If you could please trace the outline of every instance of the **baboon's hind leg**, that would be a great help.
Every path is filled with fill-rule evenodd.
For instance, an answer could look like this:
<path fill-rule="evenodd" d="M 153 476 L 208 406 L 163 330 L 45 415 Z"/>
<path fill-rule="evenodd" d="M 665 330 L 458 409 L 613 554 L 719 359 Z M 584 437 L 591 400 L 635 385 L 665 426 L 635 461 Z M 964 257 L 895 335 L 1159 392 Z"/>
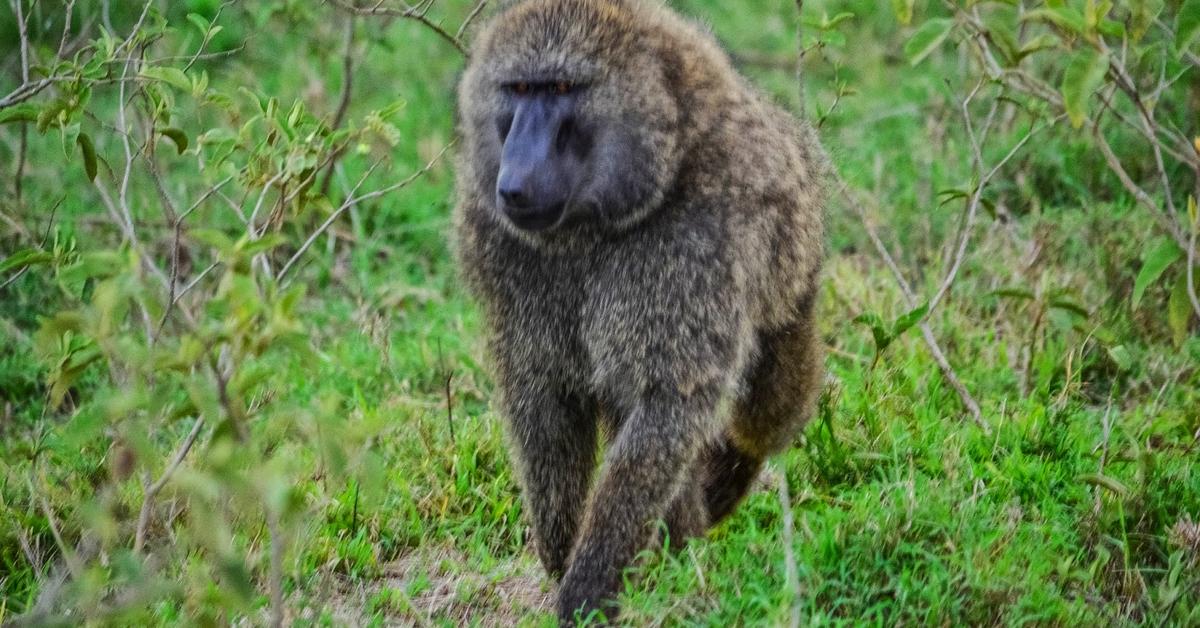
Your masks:
<path fill-rule="evenodd" d="M 705 454 L 706 465 L 703 481 L 705 502 L 711 524 L 717 523 L 733 510 L 750 489 L 767 457 L 786 448 L 813 413 L 820 390 L 823 371 L 820 345 L 808 313 L 797 322 L 781 329 L 760 335 L 760 358 L 750 373 L 747 392 L 735 405 L 730 427 L 720 441 L 709 446 Z"/>
<path fill-rule="evenodd" d="M 756 478 L 762 465 L 762 459 L 754 457 L 739 450 L 728 435 L 723 435 L 720 441 L 711 445 L 705 455 L 706 467 L 703 471 L 703 493 L 704 505 L 710 524 L 715 524 L 731 513 L 745 495 Z"/>

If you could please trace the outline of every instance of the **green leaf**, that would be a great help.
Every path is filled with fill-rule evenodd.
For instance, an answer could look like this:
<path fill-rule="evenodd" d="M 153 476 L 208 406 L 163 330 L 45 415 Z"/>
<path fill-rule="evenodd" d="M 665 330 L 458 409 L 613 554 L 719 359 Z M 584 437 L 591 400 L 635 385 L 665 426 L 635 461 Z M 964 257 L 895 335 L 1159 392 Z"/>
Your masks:
<path fill-rule="evenodd" d="M 271 250 L 287 242 L 287 238 L 280 234 L 269 234 L 256 240 L 251 240 L 244 238 L 238 242 L 237 247 L 238 252 L 245 256 L 254 256 Z"/>
<path fill-rule="evenodd" d="M 893 339 L 902 335 L 923 319 L 929 311 L 929 304 L 925 303 L 903 315 L 894 322 L 891 335 Z"/>
<path fill-rule="evenodd" d="M 59 280 L 69 285 L 74 284 L 81 288 L 86 279 L 114 277 L 127 267 L 127 258 L 120 252 L 113 250 L 103 250 L 83 254 L 71 265 L 62 269 L 58 276 Z"/>
<path fill-rule="evenodd" d="M 149 67 L 143 69 L 140 74 L 145 78 L 164 82 L 183 91 L 188 92 L 192 91 L 192 82 L 183 71 L 177 68 L 169 67 Z"/>
<path fill-rule="evenodd" d="M 35 249 L 30 248 L 17 251 L 0 262 L 0 272 L 5 272 L 15 268 L 29 266 L 42 263 L 46 263 L 54 259 L 53 255 L 49 253 Z"/>
<path fill-rule="evenodd" d="M 176 145 L 178 154 L 181 154 L 187 150 L 188 146 L 188 139 L 185 133 L 180 129 L 173 127 L 159 129 L 160 134 L 170 139 Z"/>
<path fill-rule="evenodd" d="M 996 289 L 990 293 L 991 295 L 1019 300 L 1026 300 L 1031 301 L 1036 300 L 1037 297 L 1035 293 L 1028 289 L 1016 287 Z"/>
<path fill-rule="evenodd" d="M 1050 308 L 1068 312 L 1076 315 L 1084 319 L 1090 318 L 1090 313 L 1088 309 L 1082 305 L 1075 302 L 1067 298 L 1060 297 L 1052 300 L 1049 304 Z"/>
<path fill-rule="evenodd" d="M 207 19 L 196 13 L 190 13 L 186 16 L 189 21 L 195 25 L 202 35 L 207 34 L 210 25 Z"/>
<path fill-rule="evenodd" d="M 253 388 L 266 381 L 272 374 L 276 372 L 276 369 L 258 362 L 251 362 L 242 366 L 237 373 L 230 384 L 230 388 L 235 394 L 242 395 L 252 391 Z"/>
<path fill-rule="evenodd" d="M 1200 34 L 1200 0 L 1186 0 L 1181 7 L 1177 18 L 1175 46 L 1177 53 L 1181 55 L 1187 50 Z"/>
<path fill-rule="evenodd" d="M 1122 371 L 1127 371 L 1133 366 L 1133 359 L 1128 348 L 1124 345 L 1108 347 L 1107 351 L 1109 356 L 1117 367 Z"/>
<path fill-rule="evenodd" d="M 225 234 L 217 230 L 200 228 L 192 230 L 188 233 L 198 241 L 211 247 L 224 255 L 228 255 L 234 251 L 235 245 L 234 241 Z"/>
<path fill-rule="evenodd" d="M 1152 284 L 1174 263 L 1183 256 L 1183 252 L 1173 241 L 1164 238 L 1159 240 L 1156 246 L 1147 249 L 1143 256 L 1143 265 L 1135 281 L 1132 299 L 1132 309 L 1137 310 L 1147 288 Z"/>
<path fill-rule="evenodd" d="M 95 181 L 98 173 L 98 163 L 94 145 L 89 135 L 86 133 L 80 132 L 76 139 L 81 151 L 84 162 L 85 173 L 90 181 Z"/>
<path fill-rule="evenodd" d="M 1124 484 L 1114 478 L 1101 474 L 1095 473 L 1093 474 L 1084 474 L 1077 476 L 1077 480 L 1085 483 L 1104 488 L 1119 496 L 1123 497 L 1128 495 L 1130 491 Z"/>
<path fill-rule="evenodd" d="M 1154 23 L 1164 6 L 1164 0 L 1129 0 L 1130 20 L 1130 35 L 1135 42 L 1140 40 Z"/>
<path fill-rule="evenodd" d="M 841 12 L 831 17 L 823 19 L 819 26 L 823 30 L 829 30 L 837 27 L 841 23 L 855 17 L 855 14 L 848 12 Z"/>
<path fill-rule="evenodd" d="M 1182 273 L 1171 293 L 1168 305 L 1168 320 L 1175 346 L 1180 347 L 1188 337 L 1189 327 L 1193 314 L 1193 307 L 1188 292 L 1188 278 L 1187 273 Z M 1193 272 L 1196 277 L 1200 277 L 1200 267 Z"/>
<path fill-rule="evenodd" d="M 892 4 L 893 10 L 899 22 L 904 25 L 910 24 L 912 20 L 914 10 L 915 0 L 892 0 Z"/>
<path fill-rule="evenodd" d="M 950 34 L 954 25 L 954 20 L 948 18 L 930 19 L 918 29 L 905 45 L 905 54 L 912 66 L 916 66 L 940 46 Z"/>
<path fill-rule="evenodd" d="M 23 103 L 0 110 L 0 125 L 15 122 L 37 122 L 40 111 L 40 108 L 32 104 L 27 103 Z"/>
<path fill-rule="evenodd" d="M 1053 35 L 1044 33 L 1025 43 L 1016 54 L 1018 61 L 1043 50 L 1057 48 L 1060 43 L 1060 39 Z"/>
<path fill-rule="evenodd" d="M 1097 30 L 1103 35 L 1117 39 L 1123 39 L 1126 35 L 1125 24 L 1109 19 L 1102 19 L 1097 26 Z"/>
<path fill-rule="evenodd" d="M 1084 17 L 1087 34 L 1092 35 L 1098 32 L 1116 38 L 1123 38 L 1125 33 L 1124 25 L 1106 18 L 1113 7 L 1113 0 L 1087 0 L 1084 6 Z"/>
<path fill-rule="evenodd" d="M 1083 13 L 1070 7 L 1059 6 L 1048 8 L 1031 10 L 1023 14 L 1021 18 L 1024 21 L 1039 21 L 1048 22 L 1075 34 L 1085 33 L 1086 23 Z"/>
<path fill-rule="evenodd" d="M 1109 66 L 1108 56 L 1090 48 L 1081 50 L 1075 54 L 1065 72 L 1061 89 L 1066 110 L 1074 128 L 1080 128 L 1088 115 L 1088 103 L 1091 96 L 1103 83 Z"/>
<path fill-rule="evenodd" d="M 65 99 L 60 97 L 50 103 L 38 112 L 36 123 L 36 128 L 39 133 L 45 133 L 51 126 L 63 123 L 67 106 Z"/>
<path fill-rule="evenodd" d="M 872 312 L 867 312 L 856 317 L 852 322 L 869 327 L 872 332 L 877 354 L 882 353 L 891 343 L 893 339 L 889 333 L 882 319 L 876 314 Z"/>

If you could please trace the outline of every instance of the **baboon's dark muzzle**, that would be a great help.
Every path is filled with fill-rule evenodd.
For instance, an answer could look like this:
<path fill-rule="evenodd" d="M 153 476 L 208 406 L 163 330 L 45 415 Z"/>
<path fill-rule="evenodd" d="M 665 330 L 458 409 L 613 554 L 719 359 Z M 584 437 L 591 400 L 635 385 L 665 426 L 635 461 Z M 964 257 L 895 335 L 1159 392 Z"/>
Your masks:
<path fill-rule="evenodd" d="M 569 124 L 570 112 L 565 103 L 546 97 L 535 97 L 522 102 L 516 107 L 513 120 L 504 141 L 496 193 L 498 206 L 514 225 L 521 229 L 535 231 L 549 228 L 557 224 L 563 215 L 572 181 L 571 162 L 560 148 L 559 138 Z"/>

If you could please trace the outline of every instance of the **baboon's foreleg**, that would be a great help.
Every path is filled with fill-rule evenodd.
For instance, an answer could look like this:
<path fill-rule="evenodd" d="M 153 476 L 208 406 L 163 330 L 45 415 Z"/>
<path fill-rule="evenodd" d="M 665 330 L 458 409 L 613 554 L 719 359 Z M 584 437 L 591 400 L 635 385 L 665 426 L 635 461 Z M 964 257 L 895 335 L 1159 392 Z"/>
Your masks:
<path fill-rule="evenodd" d="M 691 538 L 702 536 L 709 527 L 708 511 L 705 504 L 703 486 L 699 479 L 704 468 L 697 461 L 686 471 L 675 495 L 671 500 L 663 518 L 666 525 L 666 532 L 672 550 L 679 550 Z"/>
<path fill-rule="evenodd" d="M 564 574 L 582 514 L 595 461 L 597 424 L 594 416 L 573 399 L 554 395 L 548 386 L 540 389 L 528 388 L 507 404 L 511 440 L 520 462 L 519 469 L 525 504 L 531 513 L 537 550 L 547 573 L 557 579 Z"/>
<path fill-rule="evenodd" d="M 703 427 L 711 418 L 715 405 L 715 395 L 696 393 L 690 396 L 655 393 L 643 400 L 629 416 L 606 454 L 600 478 L 586 512 L 578 540 L 559 593 L 558 612 L 563 623 L 571 623 L 577 609 L 585 616 L 593 610 L 604 610 L 611 621 L 617 609 L 613 601 L 619 591 L 622 570 L 630 564 L 638 552 L 648 546 L 654 532 L 653 522 L 663 517 L 686 471 L 692 467 L 705 434 Z"/>

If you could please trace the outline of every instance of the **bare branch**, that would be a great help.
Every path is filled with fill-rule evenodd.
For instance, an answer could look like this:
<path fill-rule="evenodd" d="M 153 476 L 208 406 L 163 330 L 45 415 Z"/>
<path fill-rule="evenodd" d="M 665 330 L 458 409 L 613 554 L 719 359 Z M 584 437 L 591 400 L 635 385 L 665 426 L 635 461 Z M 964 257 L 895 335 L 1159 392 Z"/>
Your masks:
<path fill-rule="evenodd" d="M 782 540 L 784 547 L 786 589 L 791 596 L 790 609 L 790 627 L 795 628 L 800 625 L 800 608 L 797 602 L 801 597 L 799 578 L 794 547 L 794 515 L 787 482 L 786 469 L 783 464 L 779 464 L 775 474 L 782 515 Z"/>
<path fill-rule="evenodd" d="M 405 179 L 395 184 L 362 195 L 358 197 L 354 196 L 356 190 L 366 179 L 374 168 L 368 171 L 359 182 L 343 204 L 329 216 L 319 228 L 313 233 L 309 237 L 283 267 L 275 278 L 281 282 L 287 273 L 321 235 L 349 208 L 359 203 L 387 194 L 405 187 L 431 170 L 455 143 L 453 141 L 448 144 L 429 162 L 421 169 L 415 172 Z"/>
<path fill-rule="evenodd" d="M 858 216 L 877 252 L 891 271 L 905 301 L 909 308 L 916 308 L 919 304 L 910 285 L 879 235 L 873 223 L 863 208 L 863 203 L 852 195 L 848 184 L 840 175 L 835 173 L 835 179 L 846 202 Z M 943 352 L 927 320 L 923 320 L 919 325 L 925 343 L 944 378 L 955 391 L 979 428 L 986 434 L 991 434 L 991 427 L 984 421 L 980 406 L 960 379 Z"/>
<path fill-rule="evenodd" d="M 1057 123 L 1062 117 L 1039 127 L 1032 127 L 994 167 L 980 178 L 968 202 L 964 220 L 953 261 L 938 290 L 929 302 L 929 313 L 933 312 L 951 288 L 963 263 L 970 240 L 972 227 L 986 187 L 995 176 L 1029 141 L 1035 134 Z M 977 139 L 973 132 L 968 132 L 976 154 L 981 152 Z M 977 168 L 982 169 L 982 157 L 979 157 Z M 969 115 L 964 104 L 964 113 L 969 119 Z"/>
<path fill-rule="evenodd" d="M 171 460 L 156 482 L 150 483 L 148 473 L 144 475 L 143 482 L 144 496 L 135 533 L 133 552 L 139 555 L 144 547 L 146 531 L 155 497 L 166 485 L 182 463 L 192 448 L 205 423 L 204 416 L 196 418 L 191 430 L 177 449 Z"/>
<path fill-rule="evenodd" d="M 1148 209 L 1166 232 L 1170 235 L 1182 249 L 1187 249 L 1187 240 L 1183 235 L 1176 221 L 1164 212 L 1162 208 L 1154 201 L 1152 197 L 1133 180 L 1119 160 L 1108 141 L 1101 132 L 1098 121 L 1093 126 L 1093 136 L 1111 171 L 1116 174 L 1121 183 L 1137 202 Z"/>
<path fill-rule="evenodd" d="M 68 80 L 68 77 L 47 77 L 31 83 L 24 83 L 11 92 L 6 96 L 0 99 L 0 109 L 4 109 L 15 105 L 30 99 L 35 96 L 53 83 Z"/>
<path fill-rule="evenodd" d="M 381 2 L 371 7 L 358 7 L 345 0 L 326 0 L 339 8 L 357 15 L 388 16 L 414 20 L 429 28 L 452 45 L 465 56 L 470 56 L 467 47 L 459 37 L 450 33 L 427 16 L 427 11 L 432 2 L 424 2 L 415 6 L 406 5 L 402 8 L 380 6 Z"/>
<path fill-rule="evenodd" d="M 30 80 L 30 62 L 28 28 L 28 16 L 24 15 L 24 11 L 23 6 L 24 0 L 12 0 L 12 4 L 15 12 L 19 36 L 19 46 L 21 77 L 23 84 L 28 84 Z"/>
<path fill-rule="evenodd" d="M 38 491 L 39 503 L 50 528 L 53 537 L 56 543 L 72 577 L 77 579 L 82 575 L 83 565 L 73 549 L 65 543 L 48 502 L 45 497 L 44 492 Z M 31 488 L 31 494 L 35 492 Z"/>
<path fill-rule="evenodd" d="M 1186 288 L 1189 299 L 1197 316 L 1200 316 L 1200 298 L 1198 298 L 1195 277 L 1195 268 L 1197 260 L 1197 238 L 1200 231 L 1200 225 L 1192 224 L 1191 233 L 1187 249 Z"/>
<path fill-rule="evenodd" d="M 270 605 L 270 625 L 274 628 L 282 627 L 284 619 L 282 575 L 283 543 L 278 514 L 270 504 L 266 504 L 265 509 L 270 545 L 270 557 L 268 575 L 268 581 L 271 604 Z"/>
<path fill-rule="evenodd" d="M 167 303 L 152 340 L 152 345 L 161 333 L 175 305 L 187 290 L 176 293 L 180 261 L 181 240 L 182 224 L 186 218 L 213 195 L 217 193 L 234 178 L 232 174 L 210 188 L 184 212 L 175 221 L 173 227 L 172 265 L 170 279 L 168 283 L 168 296 Z M 215 264 L 201 274 L 200 279 L 215 266 Z M 195 285 L 195 280 L 189 286 Z"/>
<path fill-rule="evenodd" d="M 28 85 L 30 80 L 29 41 L 28 34 L 28 20 L 23 14 L 23 0 L 12 0 L 18 26 L 22 85 Z M 28 124 L 23 122 L 20 126 L 19 145 L 16 165 L 14 175 L 14 197 L 17 203 L 21 203 L 23 181 L 28 147 Z"/>
<path fill-rule="evenodd" d="M 64 10 L 65 15 L 63 28 L 58 49 L 57 48 L 56 56 L 61 59 L 65 51 L 66 51 L 73 18 L 73 11 L 76 0 L 70 0 Z"/>
<path fill-rule="evenodd" d="M 351 100 L 353 83 L 353 48 L 356 19 L 355 15 L 349 15 L 347 19 L 343 45 L 343 74 L 340 100 L 333 119 L 329 128 L 336 130 L 341 127 L 347 114 Z M 339 146 L 335 150 L 326 169 L 324 178 L 320 187 L 320 194 L 328 195 L 339 157 L 344 150 L 345 146 Z"/>
<path fill-rule="evenodd" d="M 462 41 L 465 34 L 471 24 L 481 13 L 485 9 L 489 2 L 489 0 L 481 0 L 477 4 L 464 20 L 460 27 L 456 33 L 455 38 Z"/>

